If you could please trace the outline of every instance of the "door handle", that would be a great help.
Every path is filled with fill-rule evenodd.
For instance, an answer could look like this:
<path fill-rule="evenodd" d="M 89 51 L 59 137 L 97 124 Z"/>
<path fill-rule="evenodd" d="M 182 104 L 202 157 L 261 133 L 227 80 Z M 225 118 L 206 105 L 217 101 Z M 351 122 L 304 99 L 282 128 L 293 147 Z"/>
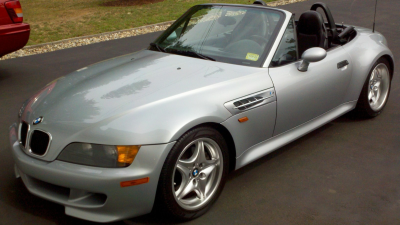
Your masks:
<path fill-rule="evenodd" d="M 337 64 L 337 69 L 340 69 L 350 64 L 349 63 L 347 60 L 343 60 L 345 61 L 342 61 L 338 63 Z"/>

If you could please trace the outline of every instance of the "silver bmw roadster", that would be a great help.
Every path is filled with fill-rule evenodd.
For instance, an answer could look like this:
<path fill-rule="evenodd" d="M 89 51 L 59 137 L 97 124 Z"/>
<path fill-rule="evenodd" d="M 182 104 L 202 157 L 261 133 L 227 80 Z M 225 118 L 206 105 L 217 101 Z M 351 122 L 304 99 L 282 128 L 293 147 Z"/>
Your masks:
<path fill-rule="evenodd" d="M 291 12 L 265 6 L 261 0 L 252 5 L 204 4 L 192 7 L 145 50 L 122 56 L 82 68 L 50 83 L 24 103 L 19 112 L 19 120 L 10 127 L 10 141 L 17 177 L 21 177 L 29 192 L 45 199 L 64 205 L 66 214 L 91 221 L 109 222 L 146 214 L 155 209 L 181 220 L 193 219 L 202 215 L 215 203 L 223 188 L 228 173 L 238 169 L 350 111 L 356 116 L 365 118 L 378 116 L 383 110 L 388 99 L 394 69 L 393 56 L 384 37 L 379 33 L 365 28 L 335 23 L 328 7 L 323 3 L 316 3 L 296 21 Z M 325 14 L 326 19 L 317 11 L 320 7 Z"/>

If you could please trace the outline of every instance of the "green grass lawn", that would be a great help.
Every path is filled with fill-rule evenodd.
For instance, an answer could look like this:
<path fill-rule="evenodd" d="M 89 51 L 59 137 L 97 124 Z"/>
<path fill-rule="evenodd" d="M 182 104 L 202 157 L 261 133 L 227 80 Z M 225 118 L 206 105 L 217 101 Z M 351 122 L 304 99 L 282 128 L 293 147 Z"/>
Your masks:
<path fill-rule="evenodd" d="M 28 45 L 32 45 L 54 41 L 69 38 L 112 31 L 137 27 L 145 25 L 163 22 L 177 19 L 181 15 L 190 7 L 197 4 L 214 2 L 223 3 L 246 4 L 251 4 L 254 0 L 171 0 L 150 4 L 120 7 L 101 6 L 106 2 L 114 0 L 20 0 L 23 9 L 24 17 L 24 22 L 31 24 L 31 33 Z M 263 0 L 267 2 L 274 0 Z"/>

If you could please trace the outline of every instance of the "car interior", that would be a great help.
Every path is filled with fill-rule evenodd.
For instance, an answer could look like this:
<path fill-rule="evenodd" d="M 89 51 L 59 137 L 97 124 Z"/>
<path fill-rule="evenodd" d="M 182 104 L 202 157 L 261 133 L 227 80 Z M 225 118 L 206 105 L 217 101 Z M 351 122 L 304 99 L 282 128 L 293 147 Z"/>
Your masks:
<path fill-rule="evenodd" d="M 313 47 L 320 47 L 328 50 L 331 48 L 348 43 L 350 41 L 355 37 L 356 33 L 353 26 L 346 27 L 342 24 L 343 25 L 336 25 L 330 10 L 328 6 L 324 3 L 318 3 L 313 4 L 309 11 L 302 13 L 298 21 L 296 21 L 296 26 L 299 48 L 299 57 L 306 49 Z M 324 12 L 327 21 L 325 23 L 323 16 L 316 9 L 321 8 Z"/>
<path fill-rule="evenodd" d="M 188 15 L 185 20 L 176 25 L 173 32 L 160 39 L 159 43 L 163 50 L 172 53 L 179 54 L 183 54 L 225 62 L 260 67 L 262 62 L 261 58 L 265 57 L 267 50 L 271 45 L 272 41 L 271 37 L 276 37 L 279 29 L 275 29 L 278 25 L 283 23 L 282 18 L 277 11 L 263 11 L 255 10 L 250 8 L 246 9 L 231 7 L 214 8 L 206 7 Z M 298 21 L 293 22 L 289 24 L 281 41 L 278 49 L 275 54 L 270 66 L 279 66 L 299 60 L 304 52 L 308 49 L 314 47 L 321 47 L 328 51 L 338 46 L 346 44 L 354 38 L 356 34 L 354 27 L 336 24 L 327 5 L 323 3 L 315 3 L 309 10 L 301 14 Z M 261 0 L 256 0 L 253 4 L 266 6 L 266 3 Z M 322 9 L 324 16 L 316 10 Z"/>
<path fill-rule="evenodd" d="M 315 47 L 319 47 L 329 51 L 338 46 L 344 45 L 350 41 L 356 36 L 356 32 L 352 26 L 348 26 L 335 24 L 333 17 L 329 8 L 325 3 L 317 3 L 313 4 L 309 11 L 307 11 L 301 14 L 298 21 L 295 21 L 295 28 L 293 28 L 295 34 L 297 38 L 297 55 L 293 48 L 296 48 L 295 44 L 291 45 L 282 41 L 271 63 L 271 67 L 284 65 L 298 60 L 307 49 Z M 283 40 L 292 38 L 295 43 L 295 36 L 285 33 L 283 39 Z M 262 0 L 258 0 L 252 4 L 258 4 L 263 5 Z M 321 13 L 316 10 L 321 8 L 324 14 L 326 21 Z M 286 32 L 288 32 L 289 26 Z"/>

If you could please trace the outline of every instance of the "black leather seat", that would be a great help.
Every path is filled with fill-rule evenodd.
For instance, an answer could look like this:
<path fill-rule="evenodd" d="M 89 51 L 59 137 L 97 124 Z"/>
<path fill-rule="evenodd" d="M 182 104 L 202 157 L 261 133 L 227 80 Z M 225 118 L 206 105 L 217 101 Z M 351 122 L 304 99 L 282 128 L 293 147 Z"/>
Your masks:
<path fill-rule="evenodd" d="M 320 47 L 326 49 L 328 48 L 327 32 L 324 24 L 322 15 L 318 12 L 314 11 L 308 11 L 303 13 L 300 17 L 297 25 L 298 43 L 299 56 L 301 57 L 304 51 L 310 48 L 315 47 Z"/>

